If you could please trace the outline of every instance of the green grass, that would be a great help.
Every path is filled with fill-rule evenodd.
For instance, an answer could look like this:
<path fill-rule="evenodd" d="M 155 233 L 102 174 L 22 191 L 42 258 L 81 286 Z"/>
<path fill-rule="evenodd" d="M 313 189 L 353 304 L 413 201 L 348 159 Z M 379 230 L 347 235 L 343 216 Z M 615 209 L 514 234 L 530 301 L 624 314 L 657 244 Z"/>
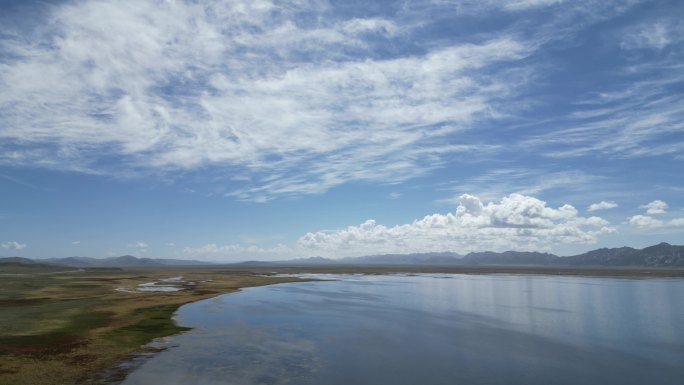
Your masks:
<path fill-rule="evenodd" d="M 87 310 L 97 303 L 94 299 L 84 299 L 51 301 L 47 299 L 40 299 L 33 304 L 28 300 L 19 301 L 15 306 L 5 306 L 0 308 L 0 323 L 3 327 L 0 331 L 0 343 L 10 336 L 15 336 L 68 333 L 74 329 L 74 325 L 83 325 L 87 326 L 92 318 Z M 29 302 L 27 306 L 23 302 Z"/>
<path fill-rule="evenodd" d="M 175 324 L 171 317 L 178 307 L 177 305 L 160 305 L 152 307 L 139 309 L 133 312 L 132 317 L 136 317 L 139 321 L 131 325 L 116 329 L 105 335 L 105 338 L 117 344 L 128 346 L 139 346 L 144 344 L 155 338 L 163 337 L 173 335 L 183 331 L 189 330 L 189 328 L 181 327 Z"/>
<path fill-rule="evenodd" d="M 132 270 L 110 269 L 88 269 L 76 272 L 45 273 L 39 268 L 35 274 L 0 274 L 0 385 L 50 385 L 83 383 L 91 374 L 112 366 L 155 338 L 172 335 L 189 329 L 175 325 L 172 314 L 183 304 L 246 287 L 288 281 L 297 279 L 260 277 L 248 272 L 219 269 L 192 269 L 153 268 Z M 165 293 L 120 292 L 115 290 L 120 287 L 132 289 L 141 283 L 181 274 L 197 284 L 182 291 Z"/>

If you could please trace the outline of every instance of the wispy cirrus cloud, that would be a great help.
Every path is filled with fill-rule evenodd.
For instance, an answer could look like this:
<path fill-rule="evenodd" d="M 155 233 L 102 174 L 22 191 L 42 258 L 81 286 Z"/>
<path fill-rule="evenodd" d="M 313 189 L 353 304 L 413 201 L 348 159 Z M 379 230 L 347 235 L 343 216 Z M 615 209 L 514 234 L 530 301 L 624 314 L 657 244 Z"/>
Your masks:
<path fill-rule="evenodd" d="M 461 195 L 466 192 L 470 192 L 485 200 L 494 200 L 511 193 L 536 196 L 551 190 L 562 190 L 564 194 L 575 192 L 587 193 L 600 181 L 604 185 L 608 184 L 601 177 L 577 170 L 563 171 L 556 171 L 540 168 L 529 168 L 515 167 L 513 168 L 499 168 L 490 170 L 469 178 L 464 178 L 460 181 L 447 183 L 442 189 L 453 191 L 456 195 L 439 201 L 443 203 L 458 204 Z"/>
<path fill-rule="evenodd" d="M 631 82 L 623 88 L 601 93 L 582 102 L 577 112 L 555 122 L 561 127 L 550 134 L 543 134 L 523 141 L 523 145 L 537 148 L 551 158 L 568 158 L 598 155 L 609 158 L 634 158 L 669 155 L 675 157 L 680 156 L 684 151 L 684 109 L 682 95 L 672 94 L 669 90 L 684 85 L 684 78 L 681 74 L 682 65 L 674 64 L 657 68 L 639 68 L 642 77 L 653 71 L 666 71 L 672 75 L 662 80 L 648 80 Z"/>
<path fill-rule="evenodd" d="M 528 43 L 507 34 L 474 42 L 436 45 L 423 52 L 378 56 L 376 48 L 408 32 L 386 18 L 321 18 L 319 22 L 304 22 L 309 15 L 326 15 L 329 6 L 322 2 L 217 2 L 211 4 L 177 1 L 160 4 L 134 1 L 68 3 L 54 8 L 43 28 L 31 31 L 30 41 L 16 34 L 2 41 L 0 113 L 0 136 L 3 140 L 0 163 L 126 176 L 215 167 L 249 172 L 249 180 L 227 193 L 240 199 L 263 201 L 275 196 L 317 193 L 350 181 L 400 182 L 438 167 L 445 155 L 478 150 L 478 145 L 460 146 L 453 134 L 470 126 L 475 120 L 491 118 L 497 99 L 514 94 L 517 83 L 496 65 L 518 61 L 532 52 Z M 423 149 L 441 146 L 443 153 L 426 154 Z"/>
<path fill-rule="evenodd" d="M 651 20 L 643 24 L 629 28 L 624 33 L 619 47 L 625 50 L 646 49 L 655 50 L 659 51 L 671 45 L 682 41 L 684 33 L 684 25 L 679 18 L 665 18 L 654 22 Z"/>
<path fill-rule="evenodd" d="M 520 10 L 538 7 L 542 7 L 557 4 L 562 2 L 565 0 L 513 0 L 502 2 L 503 7 L 510 10 Z"/>
<path fill-rule="evenodd" d="M 623 53 L 649 42 L 661 56 L 643 66 L 623 66 L 615 85 L 574 98 L 575 111 L 542 118 L 534 114 L 555 92 L 541 89 L 564 63 L 553 59 L 548 49 L 577 44 L 576 36 L 587 27 L 625 12 L 640 1 L 609 2 L 544 0 L 391 2 L 364 16 L 348 13 L 325 1 L 146 2 L 105 0 L 96 2 L 64 2 L 40 13 L 46 19 L 25 30 L 4 26 L 0 47 L 0 164 L 65 170 L 122 177 L 158 175 L 172 179 L 193 172 L 220 175 L 221 193 L 240 200 L 263 202 L 276 198 L 320 193 L 349 182 L 396 183 L 432 173 L 454 163 L 466 163 L 476 156 L 529 152 L 552 158 L 683 156 L 681 93 L 671 92 L 682 84 L 677 22 L 657 19 L 653 31 L 639 23 L 608 42 Z M 497 21 L 498 29 L 455 31 L 457 18 Z M 534 130 L 515 125 L 527 117 L 538 124 Z M 673 76 L 655 77 L 659 70 Z M 521 193 L 539 193 L 533 189 Z"/>
<path fill-rule="evenodd" d="M 617 159 L 640 158 L 658 156 L 669 156 L 676 159 L 684 155 L 684 99 L 679 91 L 684 85 L 682 58 L 684 54 L 684 23 L 670 15 L 660 15 L 620 29 L 606 40 L 606 51 L 624 56 L 622 62 L 601 76 L 603 86 L 592 90 L 582 97 L 573 101 L 574 107 L 568 114 L 543 122 L 545 128 L 554 127 L 548 132 L 532 136 L 521 141 L 526 148 L 535 148 L 548 157 L 565 159 L 592 156 Z"/>

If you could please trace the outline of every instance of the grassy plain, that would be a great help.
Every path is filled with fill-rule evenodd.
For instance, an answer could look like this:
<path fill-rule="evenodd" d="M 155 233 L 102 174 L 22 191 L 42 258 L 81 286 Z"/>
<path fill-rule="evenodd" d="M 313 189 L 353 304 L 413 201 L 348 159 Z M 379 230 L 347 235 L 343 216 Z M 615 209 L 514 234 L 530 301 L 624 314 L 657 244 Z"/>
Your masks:
<path fill-rule="evenodd" d="M 29 270 L 23 267 L 19 268 L 3 267 L 0 271 L 0 385 L 44 385 L 89 383 L 92 374 L 112 366 L 155 338 L 171 335 L 186 330 L 173 322 L 172 315 L 180 305 L 247 287 L 298 280 L 294 278 L 262 277 L 246 271 L 192 268 L 164 268 L 127 270 L 111 269 L 74 270 L 62 273 L 48 269 Z M 174 276 L 183 276 L 183 290 L 174 292 L 137 292 L 136 285 Z"/>
<path fill-rule="evenodd" d="M 6 266 L 0 268 L 0 385 L 72 385 L 98 383 L 93 374 L 112 367 L 132 353 L 141 351 L 143 345 L 155 338 L 171 335 L 186 330 L 173 322 L 172 315 L 180 305 L 238 290 L 239 288 L 300 280 L 295 278 L 269 277 L 263 275 L 274 273 L 325 273 L 344 274 L 349 273 L 382 274 L 399 272 L 477 274 L 526 274 L 649 277 L 684 277 L 684 270 L 636 268 L 590 268 L 531 266 L 355 266 L 342 265 L 338 266 L 254 266 L 195 268 L 191 267 L 173 268 L 101 269 L 74 270 L 48 267 L 31 268 Z M 183 290 L 175 292 L 137 292 L 138 284 L 183 275 Z"/>

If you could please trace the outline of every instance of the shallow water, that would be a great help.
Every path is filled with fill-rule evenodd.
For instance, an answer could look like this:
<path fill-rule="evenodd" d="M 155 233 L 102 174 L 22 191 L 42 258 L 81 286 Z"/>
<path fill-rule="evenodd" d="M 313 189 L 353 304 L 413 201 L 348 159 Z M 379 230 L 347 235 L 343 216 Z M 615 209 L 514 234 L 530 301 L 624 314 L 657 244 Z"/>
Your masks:
<path fill-rule="evenodd" d="M 507 275 L 440 275 L 335 276 L 339 281 L 295 283 L 253 288 L 183 306 L 177 314 L 178 323 L 197 328 L 171 339 L 171 348 L 148 361 L 125 380 L 124 385 L 222 384 L 317 384 L 429 385 L 437 384 L 681 384 L 684 373 L 684 279 L 641 279 Z"/>

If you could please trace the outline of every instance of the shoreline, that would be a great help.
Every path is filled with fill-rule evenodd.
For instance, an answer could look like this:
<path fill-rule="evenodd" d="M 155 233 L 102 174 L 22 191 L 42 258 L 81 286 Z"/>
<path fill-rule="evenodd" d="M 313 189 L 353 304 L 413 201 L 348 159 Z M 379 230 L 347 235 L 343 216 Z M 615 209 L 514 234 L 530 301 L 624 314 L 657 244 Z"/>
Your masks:
<path fill-rule="evenodd" d="M 433 266 L 427 267 L 405 266 L 339 266 L 314 267 L 310 266 L 294 267 L 290 266 L 270 268 L 261 267 L 249 269 L 255 274 L 267 277 L 276 277 L 280 274 L 291 274 L 287 278 L 297 278 L 301 280 L 289 282 L 275 282 L 261 286 L 310 281 L 306 279 L 301 279 L 291 275 L 304 274 L 361 274 L 365 275 L 406 274 L 422 274 L 439 273 L 473 275 L 495 275 L 499 274 L 522 275 L 609 277 L 618 278 L 684 278 L 684 269 L 604 268 L 576 268 L 572 267 L 554 268 L 539 266 L 467 266 Z M 144 350 L 132 353 L 130 357 L 123 360 L 114 369 L 114 374 L 123 377 L 117 378 L 113 376 L 101 377 L 100 382 L 88 383 L 95 385 L 120 385 L 130 373 L 138 369 L 148 360 L 170 347 L 164 347 L 158 348 L 150 347 L 153 351 Z M 172 335 L 158 338 L 170 338 L 194 329 L 177 324 L 175 314 L 181 306 L 225 295 L 240 292 L 243 288 L 179 305 L 170 318 L 178 327 L 188 329 Z M 144 347 L 155 343 L 154 339 Z"/>
<path fill-rule="evenodd" d="M 292 277 L 264 277 L 245 270 L 194 268 L 137 268 L 113 272 L 88 272 L 69 275 L 53 276 L 49 279 L 37 274 L 0 280 L 0 311 L 0 322 L 7 326 L 0 334 L 0 383 L 18 385 L 53 385 L 102 384 L 113 378 L 98 378 L 99 374 L 116 367 L 128 359 L 150 352 L 147 345 L 156 339 L 174 335 L 190 329 L 177 325 L 173 319 L 175 312 L 182 305 L 234 292 L 243 288 L 281 283 L 303 281 Z M 135 291 L 138 285 L 180 275 L 187 277 L 182 290 L 170 292 Z M 115 290 L 122 287 L 130 288 L 125 291 Z"/>
<path fill-rule="evenodd" d="M 63 316 L 66 326 L 56 331 L 32 326 L 33 319 L 27 319 L 28 326 L 19 323 L 9 326 L 24 332 L 0 335 L 0 383 L 43 385 L 73 384 L 112 385 L 120 384 L 130 372 L 162 350 L 148 346 L 157 339 L 175 335 L 192 329 L 177 324 L 174 319 L 177 311 L 182 305 L 236 292 L 245 288 L 284 283 L 310 281 L 291 275 L 302 274 L 357 274 L 374 275 L 404 273 L 441 273 L 475 275 L 504 274 L 521 275 L 574 276 L 630 278 L 684 278 L 684 269 L 582 267 L 514 266 L 367 266 L 243 266 L 239 269 L 229 267 L 141 268 L 109 273 L 88 271 L 70 275 L 50 276 L 47 283 L 45 275 L 34 275 L 31 282 L 41 286 L 36 290 L 16 293 L 0 291 L 0 307 L 28 312 L 33 316 L 37 308 L 45 307 L 45 317 L 55 317 L 53 307 L 69 304 Z M 138 285 L 154 280 L 162 280 L 179 275 L 185 276 L 183 290 L 171 292 L 138 292 L 134 290 Z M 0 289 L 10 281 L 25 282 L 27 277 L 14 277 L 0 282 Z M 117 291 L 122 285 L 134 291 Z M 285 277 L 276 274 L 291 274 Z"/>
<path fill-rule="evenodd" d="M 176 317 L 176 313 L 182 306 L 219 297 L 225 295 L 234 294 L 248 288 L 285 284 L 291 283 L 310 282 L 315 280 L 297 278 L 295 277 L 274 277 L 275 278 L 296 279 L 280 282 L 274 282 L 261 285 L 251 286 L 245 286 L 229 291 L 187 302 L 181 304 L 173 311 L 168 319 L 178 328 L 185 329 L 172 334 L 155 338 L 140 347 L 141 349 L 130 353 L 115 364 L 108 368 L 103 369 L 86 377 L 83 384 L 88 385 L 120 385 L 125 381 L 128 375 L 142 366 L 150 359 L 172 347 L 168 345 L 169 341 L 163 341 L 193 330 L 194 328 L 178 324 Z M 164 346 L 153 346 L 159 344 Z M 265 277 L 273 277 L 266 275 Z"/>
<path fill-rule="evenodd" d="M 140 346 L 141 349 L 131 352 L 125 357 L 122 357 L 116 364 L 85 377 L 83 385 L 120 385 L 125 381 L 129 374 L 141 367 L 146 362 L 173 346 L 168 346 L 168 341 L 163 341 L 193 330 L 194 328 L 178 324 L 176 317 L 176 313 L 182 306 L 219 297 L 220 296 L 237 293 L 248 288 L 291 283 L 306 282 L 312 280 L 293 277 L 277 277 L 269 275 L 265 275 L 262 277 L 273 278 L 279 278 L 284 280 L 279 282 L 271 282 L 255 285 L 245 285 L 228 291 L 216 293 L 189 301 L 178 304 L 166 319 L 180 330 L 172 334 L 156 337 L 144 344 Z M 163 344 L 163 346 L 153 346 L 156 344 Z"/>
<path fill-rule="evenodd" d="M 571 276 L 618 278 L 684 278 L 684 269 L 678 269 L 608 268 L 575 268 L 549 269 L 545 267 L 497 266 L 458 267 L 452 266 L 433 267 L 399 266 L 358 266 L 294 267 L 289 266 L 276 268 L 259 268 L 249 269 L 255 274 L 267 277 L 276 277 L 280 274 L 286 274 L 290 276 L 278 278 L 296 278 L 300 280 L 287 282 L 276 282 L 260 286 L 312 281 L 311 279 L 301 279 L 295 275 L 300 274 L 330 274 L 345 275 L 349 274 L 376 275 L 403 274 L 425 274 L 436 273 L 474 275 L 528 275 L 573 277 Z M 99 382 L 87 382 L 93 385 L 119 385 L 123 383 L 129 374 L 138 369 L 149 360 L 172 346 L 156 347 L 148 346 L 161 338 L 171 338 L 194 329 L 178 324 L 175 315 L 179 308 L 184 305 L 239 292 L 244 288 L 239 289 L 179 305 L 172 315 L 170 320 L 179 327 L 188 329 L 172 335 L 155 339 L 143 347 L 147 349 L 132 353 L 129 357 L 118 363 L 108 377 L 102 376 Z"/>

